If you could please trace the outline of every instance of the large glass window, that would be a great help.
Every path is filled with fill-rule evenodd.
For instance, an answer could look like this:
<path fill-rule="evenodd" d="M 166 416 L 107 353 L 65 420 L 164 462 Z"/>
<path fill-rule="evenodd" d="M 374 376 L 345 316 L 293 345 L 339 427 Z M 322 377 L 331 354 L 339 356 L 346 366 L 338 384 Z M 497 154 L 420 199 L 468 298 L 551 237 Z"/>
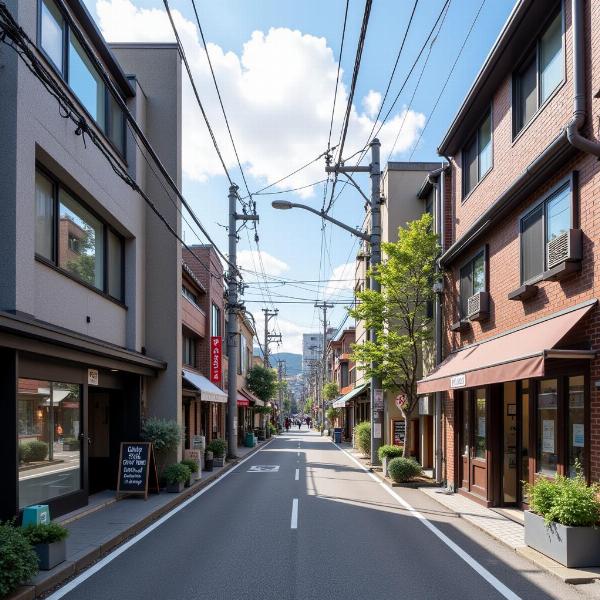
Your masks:
<path fill-rule="evenodd" d="M 35 185 L 36 185 L 35 196 L 35 253 L 49 260 L 53 260 L 54 256 L 53 249 L 54 228 L 55 186 L 51 180 L 39 172 L 36 172 Z"/>
<path fill-rule="evenodd" d="M 568 439 L 568 473 L 571 478 L 576 474 L 576 461 L 585 470 L 586 465 L 585 456 L 585 413 L 584 376 L 575 376 L 568 379 L 568 421 L 567 425 Z"/>
<path fill-rule="evenodd" d="M 52 0 L 42 0 L 41 5 L 41 21 L 40 25 L 41 45 L 44 51 L 61 73 L 63 73 L 65 32 L 65 23 L 62 15 L 55 4 Z"/>
<path fill-rule="evenodd" d="M 486 422 L 487 418 L 486 403 L 486 392 L 485 388 L 478 388 L 475 393 L 475 440 L 475 457 L 481 459 L 486 459 L 486 450 L 487 446 L 486 439 Z"/>
<path fill-rule="evenodd" d="M 64 495 L 81 489 L 81 442 L 79 438 L 81 431 L 80 385 L 20 378 L 18 383 L 17 406 L 17 425 L 19 468 L 19 508 L 48 501 L 55 497 Z"/>
<path fill-rule="evenodd" d="M 104 228 L 101 222 L 84 208 L 65 191 L 61 189 L 59 195 L 59 266 L 63 268 L 83 281 L 98 288 L 103 290 L 104 260 Z"/>
<path fill-rule="evenodd" d="M 559 12 L 554 18 L 537 43 L 534 49 L 522 66 L 514 75 L 514 131 L 515 135 L 531 120 L 538 110 L 548 99 L 564 79 L 564 55 L 562 39 L 562 12 Z"/>
<path fill-rule="evenodd" d="M 183 354 L 182 359 L 184 364 L 192 367 L 196 367 L 196 342 L 195 338 L 187 335 L 182 335 L 183 349 Z"/>
<path fill-rule="evenodd" d="M 492 130 L 491 111 L 485 118 L 470 142 L 463 150 L 463 196 L 466 196 L 492 167 Z"/>
<path fill-rule="evenodd" d="M 539 388 L 537 412 L 537 467 L 538 473 L 551 476 L 555 474 L 557 470 L 558 456 L 558 449 L 557 445 L 558 437 L 558 383 L 557 379 L 547 379 L 539 382 Z"/>

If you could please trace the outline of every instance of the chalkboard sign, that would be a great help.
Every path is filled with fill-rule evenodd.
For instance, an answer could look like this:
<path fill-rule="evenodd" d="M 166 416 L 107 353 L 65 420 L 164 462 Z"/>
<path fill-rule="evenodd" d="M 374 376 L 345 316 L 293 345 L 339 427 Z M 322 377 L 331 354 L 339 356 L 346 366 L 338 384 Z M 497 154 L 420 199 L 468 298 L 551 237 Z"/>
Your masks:
<path fill-rule="evenodd" d="M 152 443 L 148 442 L 122 442 L 120 448 L 118 482 L 117 485 L 117 499 L 120 495 L 137 494 L 143 494 L 146 500 L 149 488 L 149 484 L 153 491 L 159 492 L 159 486 L 156 465 Z"/>
<path fill-rule="evenodd" d="M 404 420 L 393 420 L 393 435 L 394 445 L 402 445 L 404 444 L 406 429 L 406 425 Z"/>

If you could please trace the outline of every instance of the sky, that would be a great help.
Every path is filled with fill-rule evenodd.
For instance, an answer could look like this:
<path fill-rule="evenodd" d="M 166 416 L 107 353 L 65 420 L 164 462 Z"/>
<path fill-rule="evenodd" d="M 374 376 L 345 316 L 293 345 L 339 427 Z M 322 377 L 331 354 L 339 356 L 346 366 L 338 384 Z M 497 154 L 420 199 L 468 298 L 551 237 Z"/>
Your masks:
<path fill-rule="evenodd" d="M 282 333 L 282 344 L 271 346 L 271 351 L 301 352 L 302 332 L 322 331 L 321 312 L 314 308 L 315 301 L 334 301 L 336 307 L 328 313 L 329 325 L 337 327 L 345 317 L 344 303 L 351 301 L 357 240 L 349 233 L 322 222 L 319 217 L 303 210 L 277 211 L 270 206 L 274 199 L 285 199 L 322 209 L 326 159 L 313 160 L 327 151 L 338 67 L 340 71 L 330 146 L 337 145 L 351 85 L 358 40 L 365 6 L 364 0 L 349 0 L 345 39 L 341 60 L 340 51 L 346 0 L 194 0 L 249 192 L 254 193 L 271 185 L 263 194 L 253 195 L 260 221 L 257 226 L 259 254 L 253 228 L 241 230 L 238 257 L 246 286 L 243 302 L 256 318 L 259 335 L 263 330 L 263 308 L 276 306 L 280 313 L 271 323 L 273 333 Z M 410 70 L 447 0 L 417 0 L 414 16 L 378 122 L 382 169 L 387 161 L 439 161 L 436 150 L 513 7 L 511 0 L 451 0 L 415 66 Z M 415 0 L 374 0 L 371 12 L 342 157 L 347 159 L 367 145 L 415 3 Z M 229 184 L 217 155 L 185 72 L 183 88 L 183 193 L 213 240 L 225 252 L 227 248 L 227 197 Z M 191 0 L 170 0 L 169 4 L 203 104 L 228 171 L 244 197 L 247 193 L 214 87 Z M 175 41 L 162 0 L 84 0 L 108 42 Z M 364 202 L 357 190 L 339 184 L 330 215 L 352 226 L 360 227 L 364 218 Z M 189 244 L 207 242 L 200 232 L 184 224 L 185 241 Z M 367 176 L 359 175 L 356 182 L 368 196 L 371 185 Z M 307 163 L 311 165 L 289 178 L 275 182 Z"/>

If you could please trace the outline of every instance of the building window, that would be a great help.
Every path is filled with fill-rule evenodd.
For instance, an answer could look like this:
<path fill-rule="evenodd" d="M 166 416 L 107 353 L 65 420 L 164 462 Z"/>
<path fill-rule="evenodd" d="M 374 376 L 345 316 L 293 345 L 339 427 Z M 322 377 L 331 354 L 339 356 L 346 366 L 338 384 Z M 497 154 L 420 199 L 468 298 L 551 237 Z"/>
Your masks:
<path fill-rule="evenodd" d="M 222 336 L 221 319 L 221 310 L 214 304 L 212 304 L 211 309 L 211 336 Z"/>
<path fill-rule="evenodd" d="M 564 80 L 564 59 L 563 36 L 562 11 L 559 11 L 545 31 L 538 40 L 534 49 L 524 62 L 522 67 L 513 75 L 514 102 L 514 135 L 518 134 L 530 121 L 540 108 Z"/>
<path fill-rule="evenodd" d="M 185 365 L 195 368 L 196 366 L 196 339 L 190 336 L 183 334 L 182 339 L 183 348 L 182 351 L 182 360 Z"/>
<path fill-rule="evenodd" d="M 479 127 L 471 140 L 463 150 L 463 197 L 466 197 L 492 167 L 492 128 L 491 109 Z"/>
<path fill-rule="evenodd" d="M 520 225 L 521 265 L 521 283 L 525 283 L 542 274 L 546 269 L 546 247 L 547 243 L 570 229 L 572 225 L 571 209 L 572 201 L 571 186 L 568 182 L 537 205 L 521 219 Z"/>
<path fill-rule="evenodd" d="M 35 227 L 35 252 L 37 256 L 50 262 L 82 282 L 103 292 L 120 301 L 124 299 L 124 247 L 122 238 L 91 212 L 77 199 L 57 182 L 40 170 L 36 170 Z"/>
<path fill-rule="evenodd" d="M 567 427 L 568 442 L 567 446 L 568 450 L 568 476 L 573 478 L 576 474 L 576 467 L 577 463 L 585 471 L 586 467 L 585 450 L 585 407 L 584 384 L 584 377 L 581 375 L 568 378 L 568 411 L 567 416 L 568 420 Z"/>
<path fill-rule="evenodd" d="M 182 296 L 184 297 L 190 302 L 196 306 L 199 307 L 198 299 L 197 295 L 184 285 L 182 285 Z"/>
<path fill-rule="evenodd" d="M 477 293 L 485 290 L 486 286 L 486 276 L 485 253 L 483 250 L 460 269 L 460 319 L 466 318 L 468 311 L 468 299 Z"/>
<path fill-rule="evenodd" d="M 86 51 L 67 24 L 60 10 L 53 0 L 42 0 L 39 4 L 40 8 L 38 19 L 39 23 L 38 42 L 43 51 L 77 97 L 85 109 L 121 155 L 125 157 L 125 120 L 123 112 L 116 100 L 106 87 L 99 72 L 95 68 Z"/>

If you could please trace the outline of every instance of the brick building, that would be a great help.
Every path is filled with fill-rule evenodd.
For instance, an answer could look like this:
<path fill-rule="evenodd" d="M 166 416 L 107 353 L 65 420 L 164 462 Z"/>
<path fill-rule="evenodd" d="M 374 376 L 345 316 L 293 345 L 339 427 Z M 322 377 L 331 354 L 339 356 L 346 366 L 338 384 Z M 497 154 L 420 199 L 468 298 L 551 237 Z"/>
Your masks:
<path fill-rule="evenodd" d="M 595 214 L 600 195 L 600 144 L 596 143 L 594 129 L 600 115 L 600 68 L 600 4 L 589 0 L 557 2 L 529 0 L 516 5 L 438 150 L 449 162 L 448 174 L 440 179 L 440 199 L 444 217 L 440 225 L 444 248 L 440 263 L 444 273 L 443 310 L 444 361 L 419 383 L 419 394 L 441 393 L 444 398 L 442 424 L 445 480 L 451 488 L 492 506 L 527 505 L 521 481 L 533 481 L 536 475 L 573 474 L 577 460 L 590 480 L 600 478 L 600 361 L 595 357 L 600 343 L 598 336 L 600 279 L 594 268 L 600 237 L 599 222 Z"/>

